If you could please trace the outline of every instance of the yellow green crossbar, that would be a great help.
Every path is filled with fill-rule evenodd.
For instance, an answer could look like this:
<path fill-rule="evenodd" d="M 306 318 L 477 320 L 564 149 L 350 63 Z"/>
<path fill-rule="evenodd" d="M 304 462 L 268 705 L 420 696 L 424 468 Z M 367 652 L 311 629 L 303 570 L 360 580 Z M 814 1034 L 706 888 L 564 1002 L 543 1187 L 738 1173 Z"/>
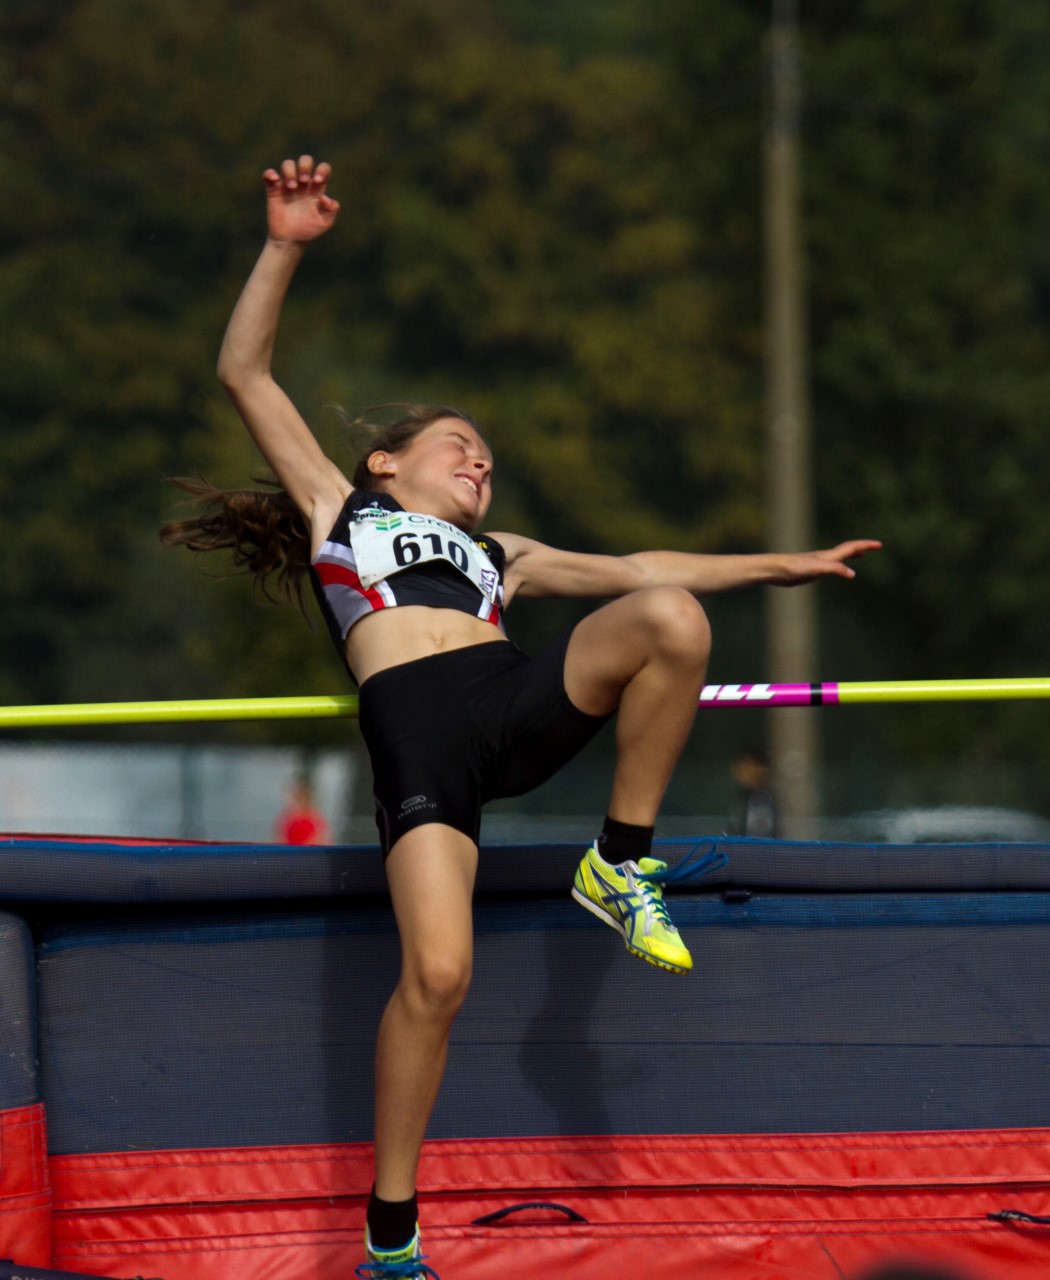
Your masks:
<path fill-rule="evenodd" d="M 1008 700 L 1018 700 L 1050 698 L 1050 678 L 1007 678 L 995 680 L 945 680 L 902 682 L 852 682 L 839 684 L 839 702 L 844 704 L 855 703 Z"/>
<path fill-rule="evenodd" d="M 352 695 L 281 697 L 39 705 L 0 708 L 0 728 L 288 719 L 351 718 L 357 716 L 358 698 Z M 762 706 L 818 706 L 870 703 L 915 703 L 1039 699 L 1050 698 L 1050 678 L 1006 678 L 1002 679 L 798 683 L 794 684 L 725 684 L 705 686 L 699 699 L 702 707 Z"/>
<path fill-rule="evenodd" d="M 343 718 L 356 716 L 358 700 L 354 695 L 157 701 L 149 702 L 96 703 L 0 707 L 0 728 L 24 728 L 46 726 L 100 725 L 286 719 Z"/>
<path fill-rule="evenodd" d="M 1032 699 L 1050 698 L 1050 678 L 1004 678 L 912 681 L 834 682 L 796 684 L 734 684 L 705 686 L 700 697 L 701 704 L 707 706 L 812 706 L 871 703 L 914 703 Z"/>

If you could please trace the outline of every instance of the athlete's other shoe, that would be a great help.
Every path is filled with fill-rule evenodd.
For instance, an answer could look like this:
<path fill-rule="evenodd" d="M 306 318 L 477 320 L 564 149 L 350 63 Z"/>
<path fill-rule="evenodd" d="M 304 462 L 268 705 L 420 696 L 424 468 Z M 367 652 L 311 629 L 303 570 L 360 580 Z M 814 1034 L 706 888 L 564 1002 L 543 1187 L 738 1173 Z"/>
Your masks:
<path fill-rule="evenodd" d="M 724 865 L 728 859 L 724 854 L 710 852 L 697 860 L 698 845 L 676 868 L 669 869 L 666 863 L 650 857 L 610 865 L 600 856 L 595 843 L 587 852 L 577 868 L 571 895 L 585 908 L 620 932 L 628 951 L 654 965 L 675 973 L 688 973 L 692 967 L 692 959 L 669 915 L 663 897 L 663 885 L 689 877 L 703 875 Z"/>
<path fill-rule="evenodd" d="M 425 1264 L 421 1248 L 421 1236 L 417 1225 L 416 1233 L 406 1246 L 393 1250 L 379 1250 L 372 1245 L 366 1227 L 365 1242 L 367 1261 L 355 1268 L 355 1276 L 362 1280 L 425 1280 L 428 1276 L 432 1280 L 439 1280 L 438 1274 Z"/>

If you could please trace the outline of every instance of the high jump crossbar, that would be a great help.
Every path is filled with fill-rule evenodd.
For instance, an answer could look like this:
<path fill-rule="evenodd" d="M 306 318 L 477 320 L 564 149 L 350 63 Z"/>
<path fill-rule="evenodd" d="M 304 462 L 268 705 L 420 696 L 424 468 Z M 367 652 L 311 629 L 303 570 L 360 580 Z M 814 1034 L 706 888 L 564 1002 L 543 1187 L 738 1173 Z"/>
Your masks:
<path fill-rule="evenodd" d="M 0 728 L 252 720 L 354 718 L 358 712 L 358 698 L 352 695 L 310 696 L 13 706 L 0 708 Z M 1050 698 L 1050 677 L 1026 678 L 908 681 L 836 682 L 785 684 L 770 683 L 705 685 L 699 699 L 701 707 L 766 707 L 1022 700 Z"/>

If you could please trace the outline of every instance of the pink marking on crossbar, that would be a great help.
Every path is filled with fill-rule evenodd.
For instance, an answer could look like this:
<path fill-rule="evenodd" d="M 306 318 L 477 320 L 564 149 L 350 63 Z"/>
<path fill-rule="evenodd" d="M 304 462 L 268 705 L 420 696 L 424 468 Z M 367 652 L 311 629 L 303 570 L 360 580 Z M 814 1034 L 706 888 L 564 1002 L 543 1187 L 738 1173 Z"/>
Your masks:
<path fill-rule="evenodd" d="M 730 684 L 705 686 L 700 695 L 700 705 L 715 706 L 793 706 L 832 705 L 839 703 L 838 682 L 826 682 L 819 685 L 820 697 L 815 696 L 816 686 L 802 683 L 784 684 Z"/>
<path fill-rule="evenodd" d="M 769 686 L 773 696 L 766 705 L 777 706 L 808 706 L 812 704 L 812 685 L 799 683 L 797 684 L 775 684 Z"/>

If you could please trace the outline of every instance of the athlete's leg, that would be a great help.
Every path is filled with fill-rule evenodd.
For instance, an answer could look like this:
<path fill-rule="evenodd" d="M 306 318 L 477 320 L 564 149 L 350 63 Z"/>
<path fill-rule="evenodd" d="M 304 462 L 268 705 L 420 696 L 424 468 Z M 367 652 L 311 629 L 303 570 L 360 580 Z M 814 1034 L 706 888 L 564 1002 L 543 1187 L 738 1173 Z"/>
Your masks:
<path fill-rule="evenodd" d="M 710 631 L 703 611 L 691 595 L 674 587 L 641 589 L 598 610 L 575 628 L 565 655 L 564 684 L 570 700 L 582 711 L 600 715 L 617 708 L 617 763 L 607 819 L 600 836 L 578 866 L 571 894 L 579 903 L 622 934 L 628 950 L 650 963 L 683 974 L 692 968 L 692 959 L 665 909 L 661 884 L 666 864 L 648 857 L 656 816 L 670 777 L 694 719 L 710 649 Z"/>
<path fill-rule="evenodd" d="M 477 863 L 477 847 L 470 838 L 448 825 L 432 823 L 411 830 L 393 845 L 385 864 L 402 947 L 402 970 L 399 983 L 383 1015 L 377 1044 L 375 1140 L 376 1194 L 386 1201 L 406 1200 L 416 1192 L 416 1173 L 426 1126 L 443 1074 L 450 1028 L 469 987 L 472 964 L 472 896 Z"/>
<path fill-rule="evenodd" d="M 567 695 L 580 710 L 600 716 L 619 708 L 616 727 L 617 761 L 608 815 L 620 823 L 652 827 L 679 755 L 693 722 L 710 652 L 711 634 L 704 610 L 690 593 L 675 587 L 643 588 L 600 608 L 579 623 L 574 630 L 565 657 L 564 677 Z"/>

